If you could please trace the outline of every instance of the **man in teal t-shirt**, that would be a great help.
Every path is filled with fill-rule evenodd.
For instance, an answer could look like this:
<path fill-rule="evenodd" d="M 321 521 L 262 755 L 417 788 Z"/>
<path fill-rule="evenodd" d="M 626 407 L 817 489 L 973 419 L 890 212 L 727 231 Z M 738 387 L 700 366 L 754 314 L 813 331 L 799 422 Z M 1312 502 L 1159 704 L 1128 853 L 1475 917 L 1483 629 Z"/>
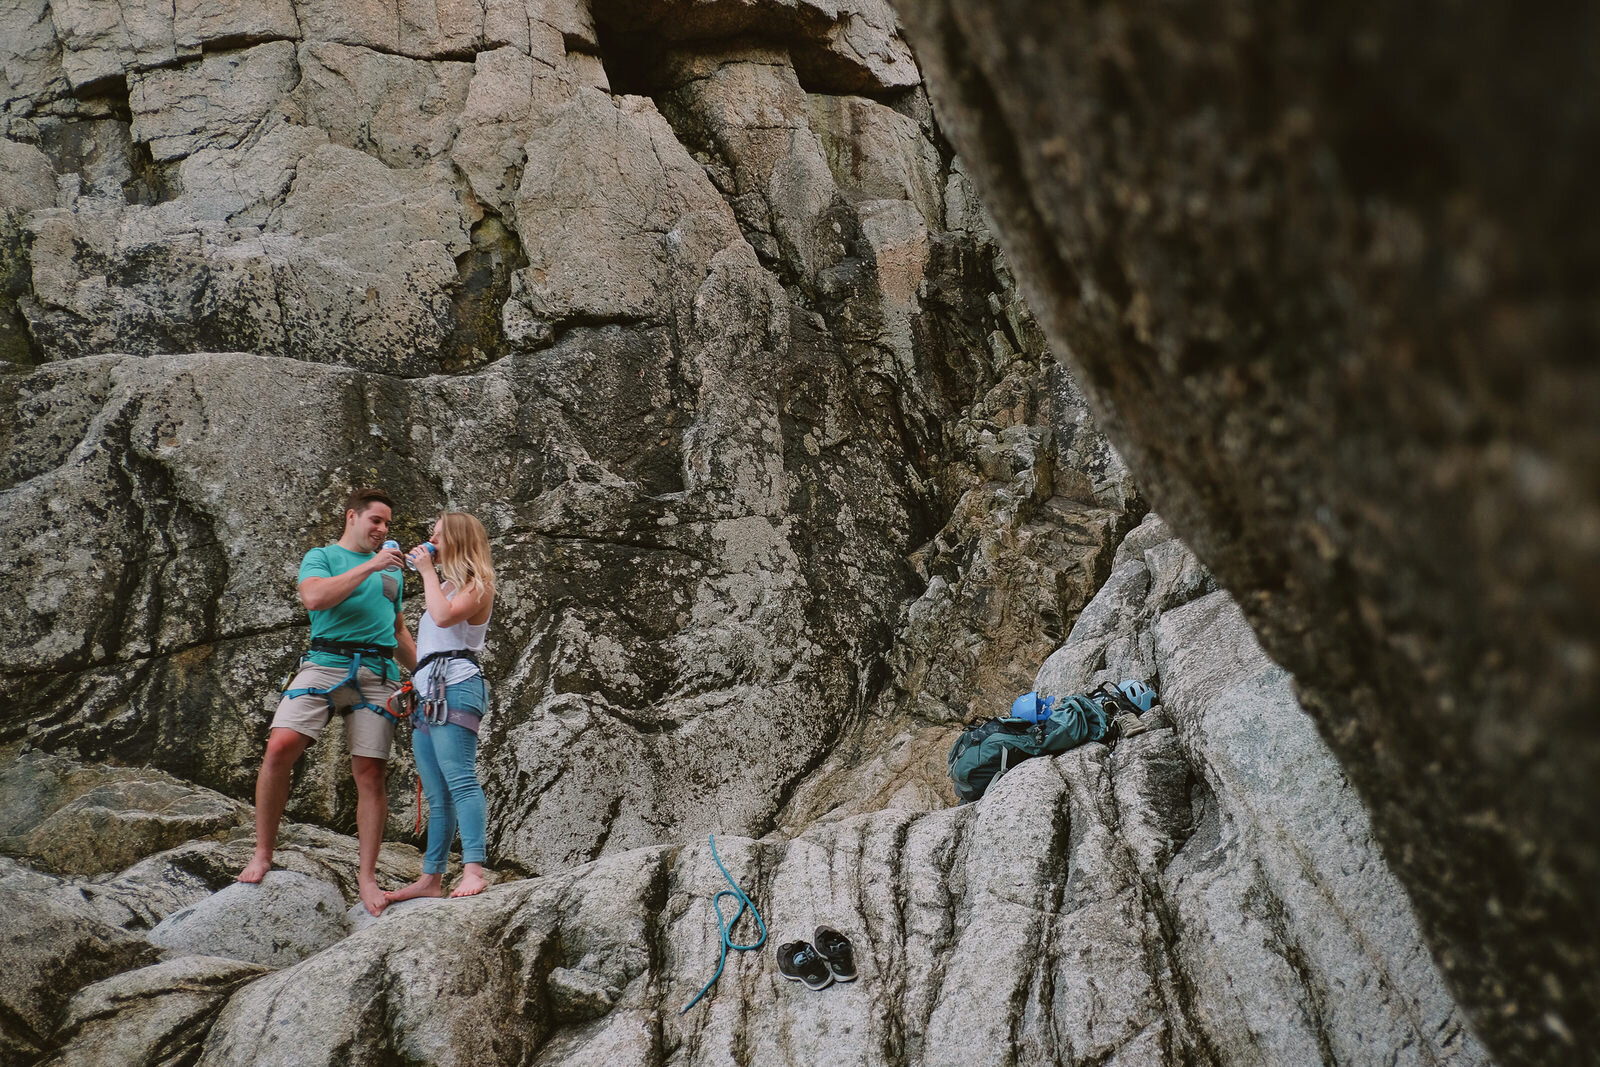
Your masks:
<path fill-rule="evenodd" d="M 400 550 L 382 548 L 392 517 L 392 500 L 379 489 L 360 489 L 347 497 L 344 530 L 339 542 L 308 550 L 299 569 L 298 592 L 311 617 L 311 649 L 281 700 L 273 720 L 256 790 L 256 847 L 254 857 L 238 877 L 241 882 L 259 882 L 271 868 L 277 833 L 288 795 L 293 765 L 338 711 L 344 719 L 357 793 L 357 822 L 360 858 L 358 884 L 362 902 L 374 916 L 386 903 L 376 879 L 376 864 L 387 814 L 386 774 L 395 724 L 381 710 L 398 685 L 400 667 L 415 668 L 415 645 L 401 614 L 403 583 Z"/>

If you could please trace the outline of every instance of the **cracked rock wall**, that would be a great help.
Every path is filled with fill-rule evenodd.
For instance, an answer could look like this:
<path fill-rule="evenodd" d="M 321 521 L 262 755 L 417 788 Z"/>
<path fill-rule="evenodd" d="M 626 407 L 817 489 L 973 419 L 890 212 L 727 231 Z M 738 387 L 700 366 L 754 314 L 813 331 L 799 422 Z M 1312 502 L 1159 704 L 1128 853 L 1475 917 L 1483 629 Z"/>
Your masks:
<path fill-rule="evenodd" d="M 890 10 L 879 3 L 762 9 L 756 34 L 742 5 L 701 5 L 664 32 L 657 7 L 574 3 L 159 5 L 8 5 L 0 162 L 0 343 L 5 344 L 0 529 L 23 561 L 4 581 L 19 612 L 0 661 L 0 738 L 88 759 L 143 763 L 248 800 L 274 693 L 305 636 L 291 584 L 300 553 L 338 534 L 337 499 L 348 484 L 382 483 L 400 499 L 400 537 L 418 539 L 439 507 L 463 507 L 485 519 L 504 580 L 488 668 L 497 695 L 482 753 L 497 861 L 536 873 L 714 826 L 759 833 L 870 708 L 904 709 L 934 690 L 946 717 L 1024 681 L 1104 575 L 1113 541 L 1142 505 L 1019 301 L 961 169 L 940 137 Z M 291 815 L 349 829 L 354 799 L 338 741 L 318 746 L 295 787 Z M 904 605 L 927 589 L 1003 606 L 1008 623 L 904 623 Z M 1006 573 L 980 515 L 1004 507 L 1042 588 Z M 392 776 L 392 834 L 410 833 L 415 801 L 406 774 Z M 891 665 L 892 634 L 907 624 L 935 635 Z"/>

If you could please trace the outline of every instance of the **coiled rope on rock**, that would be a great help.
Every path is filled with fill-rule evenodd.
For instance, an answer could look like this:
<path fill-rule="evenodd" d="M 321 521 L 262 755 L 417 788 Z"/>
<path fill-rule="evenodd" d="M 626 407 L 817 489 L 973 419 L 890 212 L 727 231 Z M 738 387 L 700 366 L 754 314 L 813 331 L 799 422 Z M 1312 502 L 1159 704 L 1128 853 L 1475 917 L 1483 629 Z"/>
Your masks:
<path fill-rule="evenodd" d="M 717 982 L 724 968 L 728 950 L 749 951 L 761 948 L 767 937 L 767 930 L 761 915 L 753 902 L 732 877 L 721 861 L 715 845 L 714 834 L 709 834 L 708 839 L 714 860 L 732 889 L 719 891 L 713 898 L 713 908 L 718 920 L 721 946 L 716 971 L 711 978 L 693 999 L 680 1010 L 680 1015 L 691 1009 Z M 742 916 L 747 906 L 759 926 L 760 936 L 753 944 L 741 944 L 731 940 L 731 928 Z M 739 901 L 739 908 L 731 919 L 725 917 L 721 909 L 722 897 L 730 897 Z"/>

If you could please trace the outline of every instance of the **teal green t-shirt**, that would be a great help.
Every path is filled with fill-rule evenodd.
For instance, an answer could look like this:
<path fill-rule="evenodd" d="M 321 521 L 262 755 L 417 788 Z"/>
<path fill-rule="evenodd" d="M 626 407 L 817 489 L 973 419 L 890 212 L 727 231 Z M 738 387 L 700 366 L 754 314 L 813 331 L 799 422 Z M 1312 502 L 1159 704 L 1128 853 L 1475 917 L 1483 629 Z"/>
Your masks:
<path fill-rule="evenodd" d="M 396 617 L 399 613 L 403 589 L 403 574 L 399 569 L 371 574 L 344 600 L 328 609 L 311 611 L 311 638 L 393 649 L 396 643 Z M 354 553 L 336 543 L 309 550 L 303 558 L 297 581 L 302 582 L 311 577 L 332 577 L 343 573 L 371 559 L 375 553 Z M 316 664 L 335 667 L 349 666 L 350 657 L 332 653 L 312 652 L 309 659 Z M 382 669 L 386 677 L 399 678 L 398 666 L 390 659 Z"/>

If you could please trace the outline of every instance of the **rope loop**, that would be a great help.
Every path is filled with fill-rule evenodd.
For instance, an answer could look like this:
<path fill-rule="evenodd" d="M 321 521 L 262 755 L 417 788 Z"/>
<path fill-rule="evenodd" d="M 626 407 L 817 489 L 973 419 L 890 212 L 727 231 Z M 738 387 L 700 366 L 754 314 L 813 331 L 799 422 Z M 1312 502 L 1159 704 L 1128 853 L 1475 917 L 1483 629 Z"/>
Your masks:
<path fill-rule="evenodd" d="M 709 834 L 708 838 L 713 858 L 724 877 L 733 889 L 719 891 L 713 898 L 713 909 L 718 920 L 721 944 L 717 968 L 712 977 L 693 999 L 680 1010 L 680 1016 L 691 1008 L 715 985 L 723 971 L 729 949 L 740 951 L 750 951 L 760 948 L 767 938 L 767 930 L 763 919 L 754 903 L 731 876 L 722 862 L 716 848 L 714 834 Z M 743 915 L 747 906 L 755 919 L 761 934 L 755 942 L 748 944 L 735 943 L 731 938 L 731 929 Z M 739 906 L 731 919 L 723 914 L 721 902 L 725 896 L 739 901 Z"/>

